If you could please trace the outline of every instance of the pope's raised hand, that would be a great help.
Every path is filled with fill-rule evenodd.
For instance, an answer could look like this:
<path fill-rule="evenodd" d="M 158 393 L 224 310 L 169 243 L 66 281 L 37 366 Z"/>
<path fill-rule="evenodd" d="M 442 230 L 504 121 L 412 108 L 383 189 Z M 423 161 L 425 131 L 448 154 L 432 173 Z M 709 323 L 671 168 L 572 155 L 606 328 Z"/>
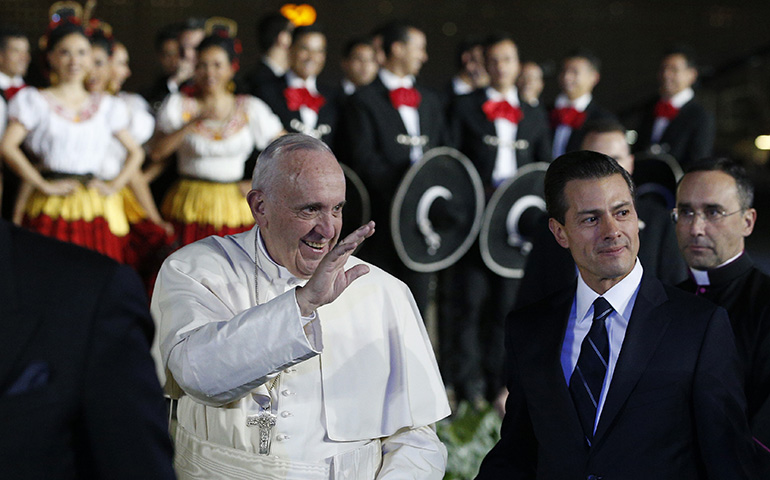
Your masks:
<path fill-rule="evenodd" d="M 360 227 L 341 241 L 323 258 L 307 283 L 296 291 L 296 297 L 302 316 L 308 316 L 319 307 L 333 301 L 356 279 L 369 272 L 369 267 L 365 265 L 357 265 L 347 270 L 344 269 L 346 262 L 355 249 L 367 238 L 373 234 L 375 225 L 373 221 Z"/>

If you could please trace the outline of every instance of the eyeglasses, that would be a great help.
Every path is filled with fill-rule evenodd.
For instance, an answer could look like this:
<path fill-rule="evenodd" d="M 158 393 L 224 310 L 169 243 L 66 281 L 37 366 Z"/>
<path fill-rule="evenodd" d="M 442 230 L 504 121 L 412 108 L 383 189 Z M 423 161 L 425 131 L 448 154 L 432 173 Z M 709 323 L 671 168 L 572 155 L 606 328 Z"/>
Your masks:
<path fill-rule="evenodd" d="M 676 223 L 680 220 L 686 224 L 694 223 L 696 217 L 701 217 L 706 223 L 713 224 L 720 222 L 724 218 L 744 211 L 741 209 L 728 213 L 722 209 L 714 207 L 708 207 L 702 210 L 697 210 L 686 207 L 674 208 L 670 215 L 674 223 Z"/>

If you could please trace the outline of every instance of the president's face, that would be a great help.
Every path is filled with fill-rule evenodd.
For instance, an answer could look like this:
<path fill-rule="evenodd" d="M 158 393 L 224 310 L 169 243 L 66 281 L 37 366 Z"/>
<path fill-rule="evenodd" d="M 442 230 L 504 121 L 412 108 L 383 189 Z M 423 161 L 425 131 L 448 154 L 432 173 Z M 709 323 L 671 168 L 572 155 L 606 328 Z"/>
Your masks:
<path fill-rule="evenodd" d="M 249 202 L 268 251 L 273 260 L 286 268 L 298 278 L 309 278 L 315 271 L 321 260 L 336 244 L 342 227 L 342 209 L 345 202 L 345 182 L 344 175 L 335 157 L 326 151 L 298 150 L 280 169 L 279 174 L 269 192 L 250 191 Z"/>
<path fill-rule="evenodd" d="M 549 226 L 559 244 L 564 248 L 568 248 L 585 282 L 598 293 L 602 294 L 621 280 L 633 269 L 639 248 L 639 236 L 638 219 L 629 188 L 620 173 L 599 179 L 569 180 L 564 188 L 564 198 L 568 207 L 563 225 L 553 218 L 549 219 Z"/>

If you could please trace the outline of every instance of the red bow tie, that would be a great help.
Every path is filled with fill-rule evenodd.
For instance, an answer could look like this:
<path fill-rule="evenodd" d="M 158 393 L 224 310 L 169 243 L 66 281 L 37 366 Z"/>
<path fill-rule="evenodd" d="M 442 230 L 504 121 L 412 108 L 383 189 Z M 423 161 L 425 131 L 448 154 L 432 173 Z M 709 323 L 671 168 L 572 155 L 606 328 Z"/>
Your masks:
<path fill-rule="evenodd" d="M 586 120 L 586 116 L 585 112 L 580 112 L 572 107 L 567 107 L 565 108 L 556 108 L 551 113 L 551 120 L 554 127 L 561 125 L 564 125 L 573 129 L 580 129 Z"/>
<path fill-rule="evenodd" d="M 421 101 L 421 94 L 414 88 L 406 88 L 402 87 L 390 91 L 389 94 L 392 105 L 397 109 L 401 106 L 406 106 L 416 108 L 418 107 Z"/>
<path fill-rule="evenodd" d="M 508 101 L 498 101 L 488 100 L 481 106 L 489 121 L 493 121 L 499 118 L 505 119 L 514 124 L 518 124 L 523 117 L 522 111 L 517 107 L 512 106 Z"/>
<path fill-rule="evenodd" d="M 326 102 L 325 98 L 320 95 L 313 95 L 307 88 L 301 87 L 303 88 L 286 88 L 283 92 L 287 102 L 288 109 L 292 111 L 298 111 L 301 106 L 305 106 L 311 109 L 317 113 Z"/>
<path fill-rule="evenodd" d="M 10 101 L 17 92 L 26 87 L 26 85 L 22 85 L 20 86 L 7 88 L 4 92 L 4 96 L 6 100 L 6 101 Z"/>
<path fill-rule="evenodd" d="M 655 117 L 660 117 L 665 118 L 670 120 L 677 116 L 679 109 L 675 107 L 668 101 L 661 100 L 656 103 L 654 111 Z"/>

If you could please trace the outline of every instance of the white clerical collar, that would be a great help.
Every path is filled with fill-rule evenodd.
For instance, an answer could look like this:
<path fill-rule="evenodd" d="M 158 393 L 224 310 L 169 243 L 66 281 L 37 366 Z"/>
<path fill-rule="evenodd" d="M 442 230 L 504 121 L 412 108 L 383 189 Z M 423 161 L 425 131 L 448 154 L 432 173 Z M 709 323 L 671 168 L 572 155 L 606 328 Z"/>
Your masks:
<path fill-rule="evenodd" d="M 555 108 L 563 108 L 570 107 L 574 108 L 580 112 L 585 111 L 585 110 L 592 100 L 592 94 L 590 93 L 585 94 L 579 97 L 573 101 L 570 101 L 566 94 L 561 93 L 557 97 L 555 101 Z"/>
<path fill-rule="evenodd" d="M 268 252 L 265 245 L 264 240 L 257 226 L 255 226 L 247 236 L 245 248 L 249 249 L 250 245 L 253 245 L 253 236 L 256 235 L 258 250 L 257 255 L 259 256 L 258 263 L 259 267 L 272 282 L 278 279 L 282 280 L 286 282 L 296 277 L 292 274 L 284 267 L 276 263 L 272 258 Z"/>
<path fill-rule="evenodd" d="M 701 270 L 690 268 L 690 271 L 696 284 L 699 286 L 706 286 L 710 285 L 709 271 L 719 269 L 733 262 L 739 258 L 744 252 L 742 251 L 737 254 L 713 269 L 707 270 Z"/>
<path fill-rule="evenodd" d="M 385 68 L 381 68 L 378 74 L 379 78 L 388 90 L 394 90 L 398 88 L 411 88 L 414 86 L 415 78 L 410 75 L 404 77 L 400 77 Z"/>
<path fill-rule="evenodd" d="M 18 76 L 11 77 L 4 73 L 0 71 L 0 89 L 5 90 L 12 87 L 20 87 L 24 85 L 24 81 L 22 77 L 17 75 Z"/>
<path fill-rule="evenodd" d="M 316 85 L 316 77 L 312 76 L 304 80 L 296 75 L 292 70 L 287 70 L 286 75 L 287 85 L 292 88 L 305 88 L 312 93 L 318 93 Z"/>
<path fill-rule="evenodd" d="M 692 88 L 688 88 L 670 97 L 669 101 L 671 105 L 678 109 L 694 98 L 694 91 Z"/>
<path fill-rule="evenodd" d="M 262 62 L 271 70 L 276 77 L 280 77 L 286 73 L 286 69 L 281 67 L 269 57 L 266 56 L 262 58 Z"/>
<path fill-rule="evenodd" d="M 630 302 L 638 291 L 643 273 L 643 269 L 638 257 L 632 270 L 628 275 L 601 296 L 587 285 L 579 272 L 576 294 L 576 317 L 578 322 L 582 321 L 598 296 L 604 297 L 614 309 L 617 312 L 625 317 L 624 313 Z"/>
<path fill-rule="evenodd" d="M 519 102 L 518 91 L 516 87 L 509 89 L 504 95 L 500 92 L 492 87 L 487 87 L 486 92 L 487 98 L 494 101 L 499 101 L 504 100 L 513 106 L 519 106 Z"/>

